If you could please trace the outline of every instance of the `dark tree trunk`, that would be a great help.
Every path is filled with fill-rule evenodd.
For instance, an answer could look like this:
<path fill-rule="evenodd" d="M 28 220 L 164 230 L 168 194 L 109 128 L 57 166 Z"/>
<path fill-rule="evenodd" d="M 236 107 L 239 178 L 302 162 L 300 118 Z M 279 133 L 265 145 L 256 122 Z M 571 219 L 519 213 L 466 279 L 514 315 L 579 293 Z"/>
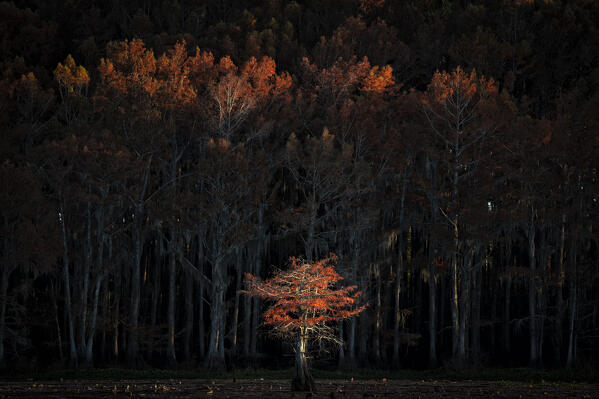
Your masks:
<path fill-rule="evenodd" d="M 171 367 L 175 366 L 177 362 L 175 344 L 175 318 L 176 296 L 176 260 L 178 247 L 177 242 L 178 236 L 175 228 L 171 228 L 171 235 L 169 243 L 169 265 L 168 272 L 169 276 L 168 301 L 168 312 L 167 316 L 168 328 L 167 355 L 167 364 Z"/>
<path fill-rule="evenodd" d="M 133 227 L 134 261 L 132 266 L 131 281 L 130 304 L 129 320 L 130 326 L 128 332 L 127 355 L 127 361 L 130 366 L 135 366 L 139 359 L 139 327 L 138 329 L 141 294 L 141 268 L 143 245 L 143 234 L 142 230 L 144 213 L 142 204 L 138 204 L 134 217 Z"/>
<path fill-rule="evenodd" d="M 400 304 L 401 294 L 401 278 L 403 271 L 403 230 L 405 207 L 405 197 L 407 185 L 407 164 L 402 177 L 402 180 L 400 202 L 399 221 L 397 241 L 398 246 L 397 250 L 398 260 L 395 275 L 394 303 L 395 309 L 393 345 L 393 362 L 398 365 L 399 361 L 399 352 L 401 317 L 402 317 Z"/>
<path fill-rule="evenodd" d="M 213 238 L 212 251 L 213 256 L 211 277 L 212 283 L 210 299 L 210 330 L 208 352 L 205 364 L 208 369 L 213 370 L 221 370 L 225 368 L 224 339 L 225 331 L 224 319 L 226 316 L 225 297 L 226 285 L 226 269 L 223 258 L 220 241 L 222 237 L 219 233 L 219 227 L 215 225 L 215 230 Z"/>
<path fill-rule="evenodd" d="M 576 355 L 575 338 L 576 340 L 575 330 L 575 326 L 577 310 L 577 255 L 577 244 L 575 238 L 572 243 L 572 248 L 570 257 L 571 259 L 571 266 L 573 270 L 571 272 L 569 287 L 569 308 L 568 343 L 568 347 L 566 365 L 569 368 L 573 368 Z M 577 231 L 575 233 L 576 236 Z"/>
<path fill-rule="evenodd" d="M 69 256 L 66 228 L 66 216 L 64 212 L 64 201 L 62 202 L 60 212 L 60 217 L 63 247 L 63 268 L 65 288 L 65 299 L 67 319 L 69 331 L 70 354 L 69 359 L 72 365 L 77 365 L 77 350 L 75 341 L 75 337 L 71 294 L 69 265 L 70 261 Z"/>
<path fill-rule="evenodd" d="M 92 228 L 91 217 L 91 202 L 87 201 L 87 223 L 85 247 L 85 255 L 82 280 L 83 280 L 83 286 L 80 295 L 80 310 L 79 318 L 80 322 L 79 329 L 79 356 L 82 362 L 85 362 L 86 352 L 87 354 L 86 343 L 88 304 L 88 298 L 90 274 L 92 259 L 92 253 L 91 232 Z"/>
<path fill-rule="evenodd" d="M 191 274 L 186 273 L 185 278 L 185 325 L 184 348 L 184 357 L 186 361 L 190 361 L 193 358 L 192 343 L 194 320 L 194 281 Z"/>
<path fill-rule="evenodd" d="M 504 312 L 503 335 L 503 343 L 504 353 L 507 354 L 511 353 L 511 325 L 510 327 L 511 319 L 510 309 L 511 305 L 511 285 L 512 281 L 511 276 L 507 276 L 505 280 L 505 295 Z"/>
<path fill-rule="evenodd" d="M 300 333 L 300 338 L 297 344 L 295 358 L 295 363 L 294 376 L 292 382 L 292 391 L 304 391 L 315 392 L 315 383 L 309 371 L 306 354 L 307 348 L 307 340 L 306 333 L 302 330 Z"/>
<path fill-rule="evenodd" d="M 534 210 L 531 206 L 531 214 L 528 229 L 528 246 L 529 266 L 530 270 L 529 279 L 528 302 L 530 334 L 530 351 L 529 362 L 530 366 L 538 366 L 538 329 L 536 295 L 536 258 L 535 235 L 536 231 L 534 223 Z"/>
<path fill-rule="evenodd" d="M 242 276 L 242 252 L 239 248 L 236 252 L 236 259 L 235 263 L 236 273 L 236 281 L 234 303 L 233 315 L 232 320 L 232 325 L 231 352 L 234 357 L 237 353 L 238 339 L 238 325 L 239 315 L 240 299 L 240 295 Z"/>
<path fill-rule="evenodd" d="M 206 352 L 205 322 L 204 311 L 204 296 L 205 286 L 204 279 L 200 278 L 199 280 L 198 293 L 199 302 L 198 311 L 198 329 L 199 355 L 201 359 L 205 358 Z M 198 231 L 198 267 L 201 273 L 204 274 L 204 231 L 200 228 Z"/>
<path fill-rule="evenodd" d="M 472 360 L 474 364 L 478 366 L 480 363 L 481 341 L 481 308 L 482 272 L 481 267 L 475 266 L 473 271 L 472 288 L 472 306 L 471 313 L 472 311 L 471 342 Z"/>
<path fill-rule="evenodd" d="M 5 331 L 6 315 L 7 304 L 8 282 L 9 277 L 10 273 L 6 266 L 4 266 L 2 271 L 0 285 L 0 368 L 4 368 L 5 359 L 4 342 Z"/>
<path fill-rule="evenodd" d="M 375 360 L 379 364 L 381 360 L 381 346 L 380 337 L 382 333 L 382 286 L 380 266 L 377 262 L 373 266 L 373 270 L 375 281 L 375 322 L 373 334 L 373 348 Z"/>
<path fill-rule="evenodd" d="M 428 248 L 428 270 L 429 274 L 428 281 L 429 305 L 429 367 L 433 368 L 437 366 L 437 347 L 436 343 L 437 331 L 437 314 L 436 291 L 437 288 L 436 283 L 436 272 L 434 244 L 432 242 L 429 237 Z"/>

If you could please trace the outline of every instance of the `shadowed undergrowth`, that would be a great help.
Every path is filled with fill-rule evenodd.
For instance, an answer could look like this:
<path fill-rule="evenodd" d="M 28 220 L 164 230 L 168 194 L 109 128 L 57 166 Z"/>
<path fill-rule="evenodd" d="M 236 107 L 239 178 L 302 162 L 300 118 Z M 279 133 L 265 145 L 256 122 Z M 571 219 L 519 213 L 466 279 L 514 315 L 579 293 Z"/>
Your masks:
<path fill-rule="evenodd" d="M 472 368 L 460 369 L 442 368 L 431 370 L 389 370 L 362 368 L 350 370 L 325 370 L 313 369 L 313 376 L 318 379 L 361 380 L 378 380 L 384 378 L 390 380 L 468 380 L 536 382 L 562 382 L 566 383 L 579 382 L 599 382 L 599 370 L 590 368 L 578 369 L 486 368 Z M 86 369 L 55 369 L 37 372 L 11 372 L 2 374 L 1 378 L 7 380 L 76 380 L 80 379 L 93 380 L 155 379 L 284 379 L 291 378 L 293 369 L 241 369 L 233 371 L 213 372 L 200 369 L 163 369 L 151 368 L 137 369 L 115 368 L 88 368 Z"/>

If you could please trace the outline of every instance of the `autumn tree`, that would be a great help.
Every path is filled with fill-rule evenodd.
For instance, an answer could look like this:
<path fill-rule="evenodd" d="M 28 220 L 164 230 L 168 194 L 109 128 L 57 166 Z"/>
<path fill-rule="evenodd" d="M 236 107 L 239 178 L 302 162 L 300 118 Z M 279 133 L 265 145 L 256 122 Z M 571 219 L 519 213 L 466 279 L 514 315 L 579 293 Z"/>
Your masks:
<path fill-rule="evenodd" d="M 496 117 L 500 113 L 502 102 L 498 95 L 498 90 L 493 80 L 479 75 L 474 71 L 468 73 L 459 67 L 451 72 L 436 72 L 423 99 L 423 107 L 431 136 L 432 151 L 431 156 L 439 161 L 444 175 L 441 196 L 448 199 L 439 204 L 439 209 L 451 231 L 452 242 L 449 246 L 451 254 L 451 314 L 453 337 L 453 352 L 457 363 L 462 365 L 466 356 L 466 338 L 467 332 L 469 283 L 465 282 L 470 277 L 472 259 L 466 256 L 472 249 L 473 241 L 464 239 L 468 225 L 464 226 L 463 217 L 480 192 L 472 184 L 486 165 L 483 150 L 491 137 L 496 135 L 500 124 Z"/>
<path fill-rule="evenodd" d="M 308 369 L 307 356 L 310 342 L 328 341 L 338 344 L 343 343 L 329 323 L 352 317 L 363 311 L 366 305 L 356 306 L 356 299 L 359 295 L 355 286 L 335 288 L 335 284 L 343 278 L 335 271 L 334 264 L 338 258 L 332 253 L 329 257 L 315 262 L 308 262 L 301 258 L 290 257 L 290 267 L 286 270 L 277 270 L 272 278 L 264 280 L 250 274 L 246 275 L 247 294 L 274 302 L 264 313 L 264 324 L 272 327 L 274 334 L 295 343 L 295 365 L 292 389 L 302 391 L 315 391 L 315 384 Z"/>

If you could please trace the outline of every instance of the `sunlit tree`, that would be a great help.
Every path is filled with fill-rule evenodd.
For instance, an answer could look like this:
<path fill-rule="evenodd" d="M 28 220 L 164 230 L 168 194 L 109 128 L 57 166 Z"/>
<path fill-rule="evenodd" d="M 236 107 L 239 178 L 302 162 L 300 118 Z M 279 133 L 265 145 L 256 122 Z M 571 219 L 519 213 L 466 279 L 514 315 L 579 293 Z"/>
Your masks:
<path fill-rule="evenodd" d="M 292 388 L 301 391 L 306 390 L 315 391 L 315 384 L 308 369 L 307 356 L 310 341 L 328 341 L 338 344 L 343 344 L 329 323 L 357 315 L 364 310 L 365 305 L 356 306 L 356 299 L 359 295 L 354 286 L 336 288 L 335 284 L 343 278 L 335 271 L 334 264 L 336 256 L 332 253 L 329 257 L 316 262 L 308 262 L 300 258 L 290 258 L 290 267 L 286 270 L 277 270 L 274 276 L 264 281 L 250 274 L 246 274 L 247 293 L 273 302 L 264 313 L 264 324 L 272 327 L 275 334 L 295 343 L 295 367 Z"/>

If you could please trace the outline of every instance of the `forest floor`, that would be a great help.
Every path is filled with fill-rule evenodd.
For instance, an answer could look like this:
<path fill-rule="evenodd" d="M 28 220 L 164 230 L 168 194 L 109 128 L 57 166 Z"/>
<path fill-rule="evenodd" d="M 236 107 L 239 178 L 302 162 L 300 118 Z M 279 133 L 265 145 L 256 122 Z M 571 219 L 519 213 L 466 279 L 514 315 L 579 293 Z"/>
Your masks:
<path fill-rule="evenodd" d="M 198 398 L 336 398 L 340 399 L 359 398 L 556 398 L 599 398 L 599 383 L 566 383 L 544 382 L 532 383 L 508 381 L 491 381 L 469 380 L 456 381 L 446 380 L 361 380 L 317 379 L 317 390 L 314 394 L 291 391 L 289 379 L 175 379 L 133 380 L 80 380 L 46 381 L 0 381 L 0 398 L 47 398 L 51 399 L 74 398 L 90 399 L 109 398 L 119 399 L 146 398 L 185 399 Z"/>
<path fill-rule="evenodd" d="M 211 373 L 196 368 L 178 369 L 128 369 L 112 368 L 68 369 L 57 368 L 35 373 L 28 372 L 0 374 L 0 398 L 47 398 L 51 399 L 74 398 L 92 399 L 109 398 L 115 399 L 152 398 L 177 399 L 206 398 L 332 398 L 336 399 L 363 398 L 547 398 L 599 398 L 599 372 L 596 368 L 567 369 L 550 369 L 514 368 L 498 369 L 490 368 L 418 370 L 393 370 L 361 369 L 328 371 L 324 370 L 312 370 L 316 379 L 317 393 L 292 392 L 290 381 L 293 369 L 248 369 L 231 372 Z"/>

